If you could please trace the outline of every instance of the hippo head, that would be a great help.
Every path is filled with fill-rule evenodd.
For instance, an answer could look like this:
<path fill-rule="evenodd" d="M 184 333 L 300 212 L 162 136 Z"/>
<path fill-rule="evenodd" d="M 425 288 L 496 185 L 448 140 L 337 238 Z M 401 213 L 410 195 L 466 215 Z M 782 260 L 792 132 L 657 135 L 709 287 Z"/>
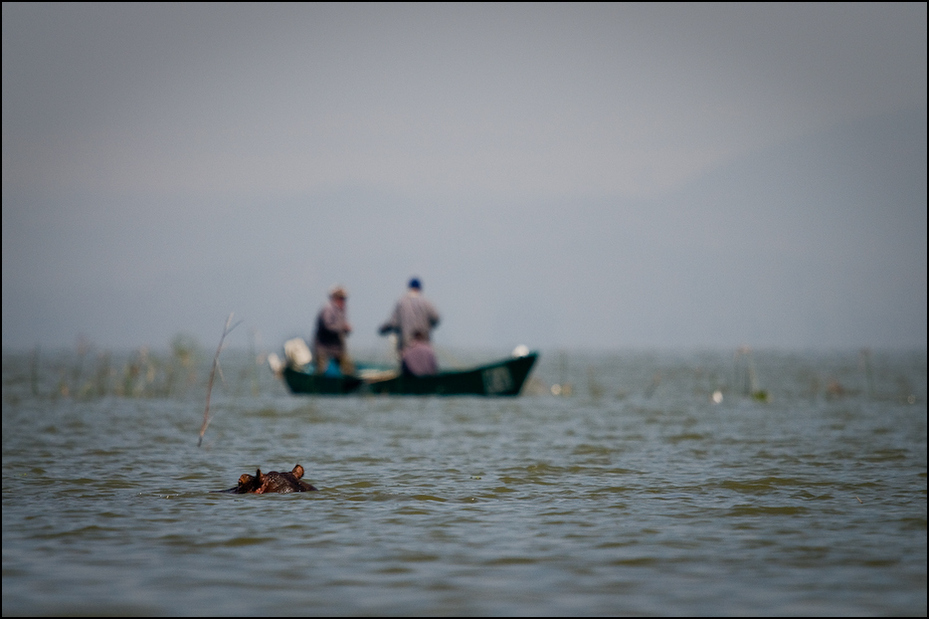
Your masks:
<path fill-rule="evenodd" d="M 237 486 L 220 492 L 240 494 L 253 493 L 253 494 L 282 493 L 313 491 L 318 490 L 308 483 L 301 481 L 305 471 L 301 465 L 297 464 L 291 471 L 282 473 L 273 470 L 264 475 L 258 468 L 255 475 L 244 474 L 240 476 Z"/>

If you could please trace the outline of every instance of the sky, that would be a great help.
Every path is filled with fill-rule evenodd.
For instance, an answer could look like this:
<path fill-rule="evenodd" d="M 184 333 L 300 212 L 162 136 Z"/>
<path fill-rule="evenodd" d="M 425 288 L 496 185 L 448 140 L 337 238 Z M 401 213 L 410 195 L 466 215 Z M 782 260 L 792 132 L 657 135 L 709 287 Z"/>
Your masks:
<path fill-rule="evenodd" d="M 2 3 L 2 336 L 4 349 L 72 347 L 80 340 L 102 348 L 165 347 L 179 334 L 214 347 L 231 312 L 242 325 L 228 343 L 278 350 L 289 337 L 310 338 L 316 314 L 334 283 L 347 286 L 352 348 L 386 347 L 376 330 L 414 275 L 443 317 L 433 339 L 441 347 L 614 350 L 775 348 L 791 350 L 927 348 L 927 4 L 348 4 L 58 4 Z"/>

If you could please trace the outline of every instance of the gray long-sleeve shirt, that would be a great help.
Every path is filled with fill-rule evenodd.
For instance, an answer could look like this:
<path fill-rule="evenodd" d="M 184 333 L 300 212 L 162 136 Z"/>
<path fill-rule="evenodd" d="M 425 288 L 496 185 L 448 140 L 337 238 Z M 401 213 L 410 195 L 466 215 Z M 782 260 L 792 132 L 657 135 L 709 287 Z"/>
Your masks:
<path fill-rule="evenodd" d="M 430 339 L 431 330 L 439 323 L 440 317 L 434 305 L 418 292 L 411 290 L 398 301 L 391 316 L 379 329 L 380 334 L 385 335 L 391 332 L 398 333 L 398 350 L 402 350 L 406 342 L 411 342 L 416 331 L 422 332 L 426 340 Z"/>

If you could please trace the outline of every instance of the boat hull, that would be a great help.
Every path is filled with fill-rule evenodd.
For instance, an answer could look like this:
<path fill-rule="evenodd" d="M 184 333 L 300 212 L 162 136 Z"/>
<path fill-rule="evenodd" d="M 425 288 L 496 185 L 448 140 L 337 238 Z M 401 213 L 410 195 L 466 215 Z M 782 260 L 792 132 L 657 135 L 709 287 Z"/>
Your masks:
<path fill-rule="evenodd" d="M 293 394 L 341 395 L 360 394 L 466 396 L 517 396 L 521 391 L 539 354 L 534 352 L 521 357 L 515 357 L 465 370 L 445 371 L 429 376 L 398 376 L 382 380 L 367 381 L 354 376 L 347 376 L 338 378 L 305 373 L 288 368 L 284 370 L 284 380 Z"/>
<path fill-rule="evenodd" d="M 335 377 L 302 372 L 288 367 L 283 370 L 283 377 L 291 392 L 295 394 L 346 395 L 356 392 L 364 382 L 355 376 Z"/>

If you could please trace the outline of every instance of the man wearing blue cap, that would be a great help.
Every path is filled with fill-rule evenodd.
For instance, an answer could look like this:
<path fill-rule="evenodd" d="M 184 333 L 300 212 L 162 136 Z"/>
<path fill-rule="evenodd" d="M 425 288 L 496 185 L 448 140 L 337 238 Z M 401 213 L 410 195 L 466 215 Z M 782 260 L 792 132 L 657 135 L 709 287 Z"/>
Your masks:
<path fill-rule="evenodd" d="M 414 342 L 414 333 L 418 335 L 415 341 L 429 343 L 431 331 L 439 323 L 440 317 L 434 305 L 422 295 L 422 286 L 420 280 L 414 277 L 409 281 L 407 293 L 397 303 L 391 316 L 379 329 L 379 334 L 384 335 L 394 333 L 398 334 L 397 346 L 398 352 L 402 358 L 404 350 Z"/>

